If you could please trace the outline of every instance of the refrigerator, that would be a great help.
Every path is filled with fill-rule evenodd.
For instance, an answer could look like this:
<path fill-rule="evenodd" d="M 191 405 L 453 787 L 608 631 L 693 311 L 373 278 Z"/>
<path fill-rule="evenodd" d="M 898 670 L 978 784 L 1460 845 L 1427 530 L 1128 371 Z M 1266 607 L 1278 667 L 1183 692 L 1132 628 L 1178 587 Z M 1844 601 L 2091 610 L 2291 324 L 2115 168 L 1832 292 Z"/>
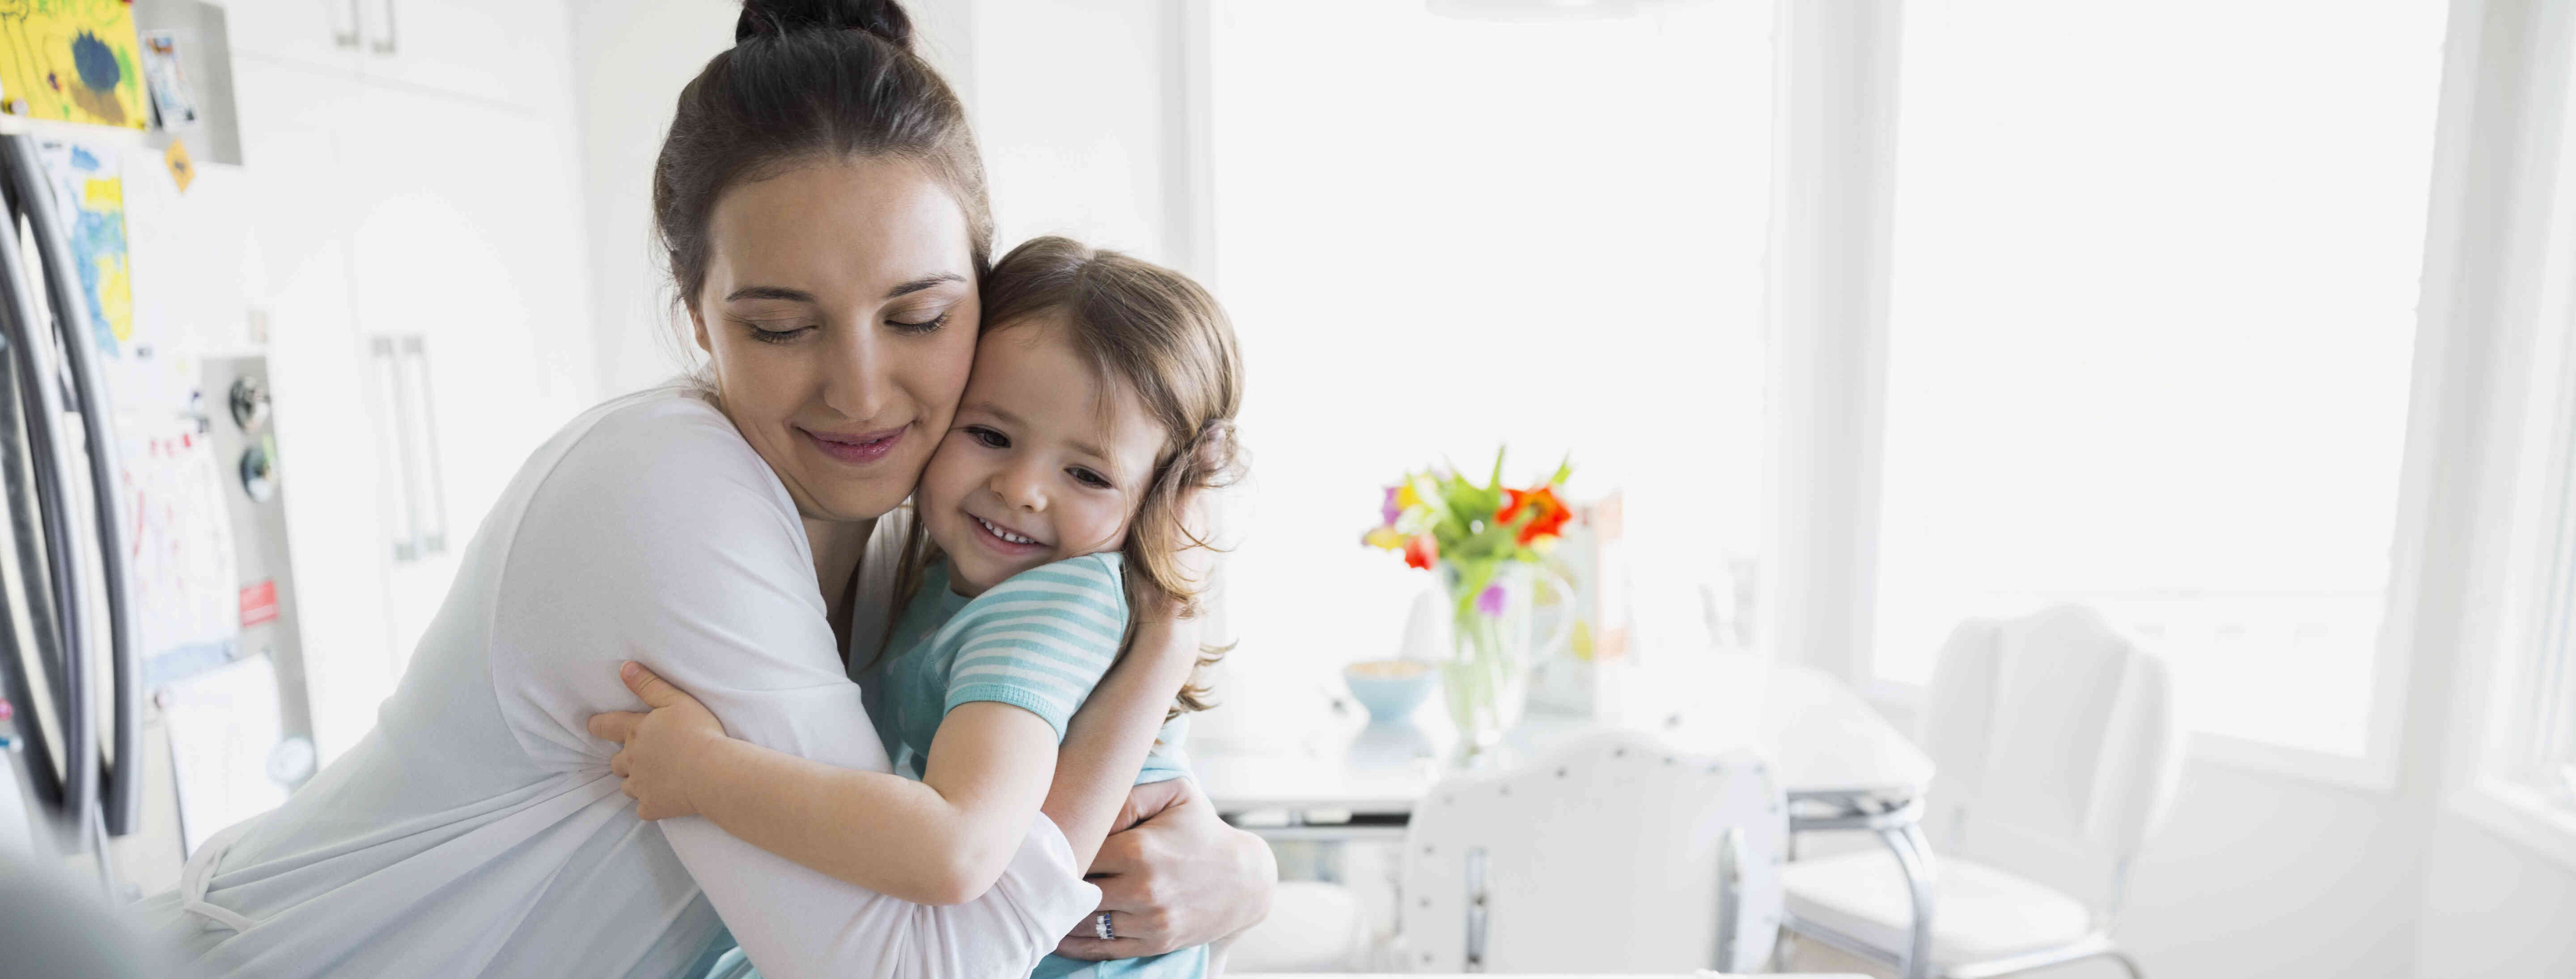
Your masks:
<path fill-rule="evenodd" d="M 229 94 L 218 11 L 197 82 L 209 119 L 194 123 L 194 162 L 165 151 L 175 132 L 98 133 L 12 121 L 0 138 L 0 202 L 10 220 L 0 231 L 0 478 L 8 507 L 0 531 L 0 851 L 68 864 L 118 903 L 169 889 L 195 841 L 282 801 L 315 767 L 284 508 L 293 470 L 278 455 L 264 356 L 265 328 L 249 299 L 258 255 L 247 243 L 252 209 L 228 130 Z"/>

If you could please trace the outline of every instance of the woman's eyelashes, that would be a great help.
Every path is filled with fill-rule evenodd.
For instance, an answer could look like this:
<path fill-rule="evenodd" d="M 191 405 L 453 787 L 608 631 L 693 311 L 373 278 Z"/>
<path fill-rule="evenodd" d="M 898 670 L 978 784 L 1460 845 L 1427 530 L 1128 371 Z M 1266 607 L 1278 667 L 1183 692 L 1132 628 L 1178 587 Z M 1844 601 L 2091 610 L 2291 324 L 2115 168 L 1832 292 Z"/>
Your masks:
<path fill-rule="evenodd" d="M 951 311 L 943 310 L 933 317 L 923 320 L 906 320 L 898 318 L 889 318 L 885 324 L 899 333 L 910 335 L 926 334 L 936 332 L 947 324 L 951 315 Z"/>
<path fill-rule="evenodd" d="M 797 324 L 780 322 L 740 320 L 750 338 L 760 342 L 776 344 L 792 342 L 818 329 L 814 324 Z"/>
<path fill-rule="evenodd" d="M 739 319 L 753 340 L 768 343 L 788 343 L 819 330 L 819 325 L 811 323 Z M 947 325 L 952 315 L 951 311 L 944 310 L 926 320 L 887 319 L 886 325 L 900 335 L 913 336 L 935 333 Z"/>

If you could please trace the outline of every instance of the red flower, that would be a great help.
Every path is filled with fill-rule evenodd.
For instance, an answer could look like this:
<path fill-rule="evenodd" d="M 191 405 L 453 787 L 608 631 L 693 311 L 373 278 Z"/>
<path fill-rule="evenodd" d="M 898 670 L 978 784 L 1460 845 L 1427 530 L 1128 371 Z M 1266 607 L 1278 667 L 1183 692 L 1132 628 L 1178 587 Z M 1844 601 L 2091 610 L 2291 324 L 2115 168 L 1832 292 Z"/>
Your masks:
<path fill-rule="evenodd" d="M 1409 567 L 1427 570 L 1432 568 L 1438 557 L 1438 547 L 1432 535 L 1425 533 L 1409 538 L 1404 547 L 1405 560 Z"/>
<path fill-rule="evenodd" d="M 1542 486 L 1530 491 L 1506 489 L 1507 498 L 1496 514 L 1496 522 L 1508 523 L 1526 511 L 1530 514 L 1530 522 L 1520 529 L 1517 539 L 1518 544 L 1526 546 L 1541 537 L 1558 536 L 1571 514 L 1553 492 L 1552 486 Z"/>

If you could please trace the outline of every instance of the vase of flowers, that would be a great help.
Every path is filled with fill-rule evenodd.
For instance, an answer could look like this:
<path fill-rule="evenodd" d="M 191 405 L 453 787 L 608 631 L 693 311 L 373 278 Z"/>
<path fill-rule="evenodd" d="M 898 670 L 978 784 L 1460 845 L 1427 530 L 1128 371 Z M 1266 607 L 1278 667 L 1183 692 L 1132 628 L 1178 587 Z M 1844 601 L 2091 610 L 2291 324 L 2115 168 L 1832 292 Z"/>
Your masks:
<path fill-rule="evenodd" d="M 1498 452 L 1490 477 L 1481 485 L 1443 467 L 1409 474 L 1385 490 L 1380 513 L 1382 522 L 1364 535 L 1365 544 L 1401 554 L 1409 566 L 1436 572 L 1451 603 L 1453 650 L 1442 666 L 1443 697 L 1468 753 L 1493 745 L 1519 718 L 1527 697 L 1529 672 L 1537 650 L 1561 644 L 1572 617 L 1560 615 L 1557 635 L 1534 644 L 1532 611 L 1538 582 L 1546 581 L 1567 597 L 1571 588 L 1538 563 L 1554 545 L 1571 514 L 1556 492 L 1570 473 L 1570 464 L 1561 464 L 1545 482 L 1526 488 L 1506 488 L 1502 481 L 1504 455 Z"/>

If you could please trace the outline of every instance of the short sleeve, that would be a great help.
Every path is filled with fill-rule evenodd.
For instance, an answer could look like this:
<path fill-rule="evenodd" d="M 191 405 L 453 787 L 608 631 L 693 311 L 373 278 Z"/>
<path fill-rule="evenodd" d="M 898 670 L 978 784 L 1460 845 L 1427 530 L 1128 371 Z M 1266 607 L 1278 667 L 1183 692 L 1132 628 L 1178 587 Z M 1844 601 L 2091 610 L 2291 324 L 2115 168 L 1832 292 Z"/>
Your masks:
<path fill-rule="evenodd" d="M 936 642 L 954 650 L 943 713 L 968 702 L 991 701 L 1022 707 L 1048 721 L 1060 743 L 1069 719 L 1115 660 L 1128 620 L 1119 558 L 1113 554 L 1094 554 L 1055 562 L 1012 577 L 972 601 L 943 628 Z"/>

